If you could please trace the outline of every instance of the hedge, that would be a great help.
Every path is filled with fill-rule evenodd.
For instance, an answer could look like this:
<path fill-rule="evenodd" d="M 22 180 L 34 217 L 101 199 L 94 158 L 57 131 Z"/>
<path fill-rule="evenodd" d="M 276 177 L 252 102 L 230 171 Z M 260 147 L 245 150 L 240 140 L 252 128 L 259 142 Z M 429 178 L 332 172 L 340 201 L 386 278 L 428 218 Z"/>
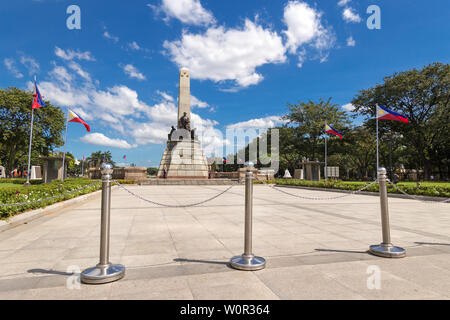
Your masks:
<path fill-rule="evenodd" d="M 266 183 L 281 185 L 285 185 L 309 187 L 331 189 L 357 191 L 371 182 L 352 182 L 334 181 L 330 180 L 327 182 L 323 181 L 309 181 L 293 179 L 276 179 L 274 180 L 263 181 Z M 418 189 L 417 185 L 409 184 L 398 183 L 397 186 L 408 194 L 411 195 L 420 195 L 438 197 L 450 198 L 450 187 L 446 184 L 438 185 L 440 184 L 421 185 Z M 379 192 L 378 184 L 374 184 L 363 191 L 375 192 Z M 388 193 L 402 193 L 389 184 L 388 182 Z M 261 181 L 255 181 L 255 183 L 264 183 Z"/>
<path fill-rule="evenodd" d="M 38 200 L 60 195 L 59 197 L 42 202 L 26 204 L 19 206 L 0 206 L 0 219 L 6 219 L 24 211 L 45 207 L 52 204 L 96 191 L 101 189 L 101 180 L 93 180 L 82 178 L 69 178 L 63 182 L 56 180 L 50 183 L 27 186 L 20 185 L 12 187 L 8 187 L 0 189 L 0 204 L 33 202 Z M 132 180 L 118 180 L 119 183 L 124 184 L 131 184 L 136 183 Z M 65 194 L 82 188 L 87 187 L 83 189 L 67 195 L 63 195 Z M 8 183 L 12 183 L 10 179 Z"/>

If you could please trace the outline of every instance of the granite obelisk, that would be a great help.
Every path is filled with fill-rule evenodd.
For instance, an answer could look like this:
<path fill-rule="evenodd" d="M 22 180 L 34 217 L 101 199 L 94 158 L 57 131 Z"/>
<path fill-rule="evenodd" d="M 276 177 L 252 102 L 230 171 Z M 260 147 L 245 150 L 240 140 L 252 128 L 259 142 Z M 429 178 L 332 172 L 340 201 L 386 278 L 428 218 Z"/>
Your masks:
<path fill-rule="evenodd" d="M 179 88 L 178 111 L 178 129 L 183 129 L 180 125 L 180 121 L 184 114 L 185 111 L 189 120 L 191 118 L 190 105 L 190 74 L 188 68 L 181 68 L 179 76 Z"/>
<path fill-rule="evenodd" d="M 188 68 L 181 68 L 179 75 L 179 92 L 178 103 L 177 130 L 173 125 L 168 137 L 167 146 L 163 154 L 158 173 L 158 178 L 175 179 L 208 179 L 208 166 L 195 130 L 191 128 L 190 95 L 190 74 Z"/>

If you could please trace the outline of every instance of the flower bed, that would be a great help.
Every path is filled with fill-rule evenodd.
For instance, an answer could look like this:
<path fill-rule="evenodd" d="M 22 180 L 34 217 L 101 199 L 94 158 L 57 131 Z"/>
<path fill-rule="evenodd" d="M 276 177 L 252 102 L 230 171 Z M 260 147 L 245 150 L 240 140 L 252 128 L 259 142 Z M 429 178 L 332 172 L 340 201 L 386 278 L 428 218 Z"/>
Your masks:
<path fill-rule="evenodd" d="M 92 180 L 81 178 L 71 178 L 65 180 L 63 183 L 57 180 L 56 180 L 51 183 L 28 186 L 19 185 L 0 189 L 0 204 L 27 203 L 19 206 L 0 206 L 0 219 L 6 219 L 20 213 L 30 210 L 45 207 L 52 204 L 96 191 L 101 189 L 101 180 Z M 132 184 L 135 182 L 131 180 L 120 180 L 120 184 Z M 45 201 L 33 203 L 35 201 L 41 200 L 51 197 L 56 197 Z"/>
<path fill-rule="evenodd" d="M 284 185 L 298 186 L 319 188 L 334 189 L 355 191 L 360 189 L 371 182 L 357 182 L 331 181 L 325 182 L 324 180 L 320 181 L 309 181 L 293 179 L 276 179 L 274 180 L 265 181 L 265 183 Z M 450 198 L 450 185 L 447 183 L 422 183 L 419 188 L 415 183 L 399 183 L 396 185 L 410 195 L 419 195 L 439 197 Z M 364 190 L 371 192 L 379 192 L 378 184 L 375 184 Z M 396 189 L 393 186 L 388 183 L 388 193 L 402 193 Z M 259 181 L 255 181 L 255 183 L 263 183 Z"/>

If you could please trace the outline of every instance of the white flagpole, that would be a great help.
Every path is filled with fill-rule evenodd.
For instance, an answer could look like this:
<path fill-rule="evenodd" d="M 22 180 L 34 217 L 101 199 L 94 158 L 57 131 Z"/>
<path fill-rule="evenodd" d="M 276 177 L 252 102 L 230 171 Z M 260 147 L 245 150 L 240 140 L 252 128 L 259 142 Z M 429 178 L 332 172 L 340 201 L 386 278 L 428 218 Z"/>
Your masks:
<path fill-rule="evenodd" d="M 325 132 L 325 181 L 329 180 L 328 179 L 327 164 L 327 135 Z M 325 123 L 325 128 L 327 127 L 327 123 Z"/>
<path fill-rule="evenodd" d="M 377 163 L 376 174 L 378 180 L 379 159 L 379 129 L 378 118 L 378 114 L 377 109 L 378 111 L 378 105 L 376 105 L 376 159 Z"/>
<path fill-rule="evenodd" d="M 63 168 L 62 178 L 62 182 L 64 181 L 65 175 L 65 164 L 66 146 L 67 138 L 68 126 L 69 110 L 67 109 L 66 126 L 65 135 L 64 150 L 62 166 Z"/>
<path fill-rule="evenodd" d="M 25 184 L 26 185 L 30 185 L 30 174 L 31 156 L 31 152 L 32 138 L 33 132 L 34 114 L 34 110 L 32 107 L 31 121 L 31 125 L 29 143 L 29 150 L 28 163 L 27 176 L 27 180 Z M 36 75 L 34 78 L 35 86 L 36 89 Z M 35 94 L 37 94 L 36 90 L 35 89 Z"/>

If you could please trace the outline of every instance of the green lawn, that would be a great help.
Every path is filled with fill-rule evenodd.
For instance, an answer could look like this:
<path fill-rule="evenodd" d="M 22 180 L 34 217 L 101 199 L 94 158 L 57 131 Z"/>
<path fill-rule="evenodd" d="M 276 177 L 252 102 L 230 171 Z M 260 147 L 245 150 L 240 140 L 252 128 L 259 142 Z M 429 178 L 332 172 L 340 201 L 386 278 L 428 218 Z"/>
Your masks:
<path fill-rule="evenodd" d="M 21 185 L 19 185 L 11 183 L 0 183 L 0 189 L 5 188 L 13 187 L 17 187 Z"/>

